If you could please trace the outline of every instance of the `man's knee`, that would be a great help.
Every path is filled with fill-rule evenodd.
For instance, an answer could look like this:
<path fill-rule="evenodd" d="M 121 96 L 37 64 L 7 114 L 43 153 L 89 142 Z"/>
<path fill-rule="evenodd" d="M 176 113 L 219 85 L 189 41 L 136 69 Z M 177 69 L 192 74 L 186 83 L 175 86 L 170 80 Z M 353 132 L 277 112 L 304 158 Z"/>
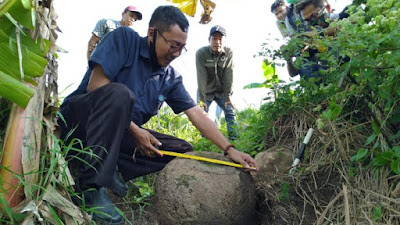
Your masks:
<path fill-rule="evenodd" d="M 110 107 L 116 107 L 127 106 L 132 107 L 135 101 L 134 95 L 130 89 L 125 85 L 120 83 L 111 83 L 104 86 L 103 92 L 103 96 L 109 102 L 106 102 L 112 106 Z"/>
<path fill-rule="evenodd" d="M 115 100 L 119 100 L 120 99 L 125 102 L 130 100 L 134 101 L 134 95 L 130 89 L 125 85 L 120 83 L 111 83 L 105 86 L 105 92 L 111 95 L 117 99 Z"/>
<path fill-rule="evenodd" d="M 193 149 L 192 145 L 187 142 L 187 141 L 180 139 L 176 140 L 175 139 L 174 143 L 170 143 L 173 144 L 169 147 L 173 147 L 171 149 L 171 151 L 175 151 L 181 153 L 192 152 L 193 150 Z"/>
<path fill-rule="evenodd" d="M 185 141 L 183 141 L 182 147 L 182 151 L 185 152 L 192 152 L 193 150 L 193 146 L 187 142 Z"/>

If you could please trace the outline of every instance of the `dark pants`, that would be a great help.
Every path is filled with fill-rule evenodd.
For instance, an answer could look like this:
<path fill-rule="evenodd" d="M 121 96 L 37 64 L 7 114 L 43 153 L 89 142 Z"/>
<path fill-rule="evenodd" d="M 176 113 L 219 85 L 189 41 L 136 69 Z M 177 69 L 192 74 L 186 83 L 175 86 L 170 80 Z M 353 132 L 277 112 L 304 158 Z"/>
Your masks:
<path fill-rule="evenodd" d="M 135 151 L 136 145 L 132 136 L 129 132 L 129 127 L 131 120 L 134 101 L 134 95 L 125 85 L 117 83 L 111 83 L 89 93 L 73 96 L 66 105 L 62 107 L 62 111 L 66 124 L 60 119 L 59 124 L 61 127 L 61 138 L 66 140 L 68 144 L 74 138 L 81 140 L 85 148 L 83 154 L 76 151 L 70 151 L 68 155 L 79 159 L 79 172 L 78 176 L 80 185 L 87 186 L 97 185 L 99 186 L 110 187 L 112 182 L 112 176 L 117 166 L 125 181 L 161 170 L 170 161 L 175 157 L 168 156 L 152 158 L 142 155 L 138 149 L 134 159 L 132 157 Z M 162 144 L 161 149 L 164 150 L 184 153 L 192 150 L 192 146 L 185 141 L 174 137 L 149 130 Z"/>

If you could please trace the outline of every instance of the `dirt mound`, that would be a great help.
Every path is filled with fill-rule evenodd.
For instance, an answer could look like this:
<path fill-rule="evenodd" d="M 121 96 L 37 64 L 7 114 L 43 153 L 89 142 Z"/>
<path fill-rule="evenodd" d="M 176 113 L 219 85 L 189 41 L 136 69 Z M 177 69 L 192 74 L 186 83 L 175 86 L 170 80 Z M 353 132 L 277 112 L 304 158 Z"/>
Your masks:
<path fill-rule="evenodd" d="M 283 174 L 274 174 L 274 182 L 260 181 L 256 183 L 258 193 L 258 203 L 257 208 L 260 224 L 267 225 L 300 224 L 400 224 L 399 214 L 400 210 L 400 191 L 399 176 L 394 174 L 386 166 L 375 169 L 355 163 L 350 160 L 351 156 L 357 154 L 357 150 L 364 146 L 364 142 L 368 137 L 369 126 L 364 129 L 359 123 L 352 123 L 344 119 L 336 121 L 322 121 L 326 124 L 317 130 L 315 120 L 318 116 L 309 116 L 314 113 L 309 111 L 307 113 L 301 112 L 295 113 L 279 119 L 273 124 L 277 131 L 273 136 L 270 132 L 266 134 L 266 149 L 282 146 L 293 150 L 293 158 L 298 150 L 308 129 L 315 128 L 314 133 L 306 149 L 305 156 L 299 167 L 293 175 Z"/>

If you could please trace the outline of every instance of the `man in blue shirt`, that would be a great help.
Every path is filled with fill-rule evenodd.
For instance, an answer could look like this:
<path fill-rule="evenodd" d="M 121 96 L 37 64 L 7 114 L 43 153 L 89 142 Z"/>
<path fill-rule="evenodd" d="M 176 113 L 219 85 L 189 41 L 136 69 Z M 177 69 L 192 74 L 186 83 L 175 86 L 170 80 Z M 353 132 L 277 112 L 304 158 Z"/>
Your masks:
<path fill-rule="evenodd" d="M 173 6 L 160 6 L 155 10 L 149 23 L 148 36 L 143 38 L 130 28 L 120 27 L 102 39 L 89 61 L 89 68 L 77 90 L 66 98 L 60 109 L 65 122 L 60 122 L 62 137 L 67 139 L 78 138 L 92 150 L 82 154 L 74 155 L 80 159 L 80 172 L 77 179 L 78 187 L 84 194 L 85 203 L 87 207 L 97 207 L 93 219 L 112 224 L 123 224 L 123 219 L 109 199 L 105 187 L 111 187 L 114 172 L 117 165 L 125 181 L 160 170 L 174 157 L 165 156 L 157 149 L 180 152 L 192 151 L 191 145 L 185 141 L 171 136 L 144 129 L 141 126 L 157 113 L 164 101 L 177 113 L 184 112 L 192 123 L 210 140 L 226 153 L 230 159 L 247 167 L 253 166 L 258 170 L 257 164 L 249 155 L 235 149 L 217 128 L 207 115 L 193 100 L 183 86 L 181 75 L 173 68 L 169 64 L 185 51 L 189 23 L 181 11 Z"/>

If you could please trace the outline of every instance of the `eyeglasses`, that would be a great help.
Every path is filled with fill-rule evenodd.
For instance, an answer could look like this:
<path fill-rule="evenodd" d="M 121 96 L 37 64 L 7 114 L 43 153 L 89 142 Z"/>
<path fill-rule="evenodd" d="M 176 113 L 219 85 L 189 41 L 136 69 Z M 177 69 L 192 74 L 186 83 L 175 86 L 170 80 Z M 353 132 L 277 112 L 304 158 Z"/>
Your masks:
<path fill-rule="evenodd" d="M 171 54 L 173 54 L 179 51 L 179 55 L 185 54 L 183 53 L 187 52 L 187 50 L 185 46 L 186 45 L 180 45 L 180 46 L 172 44 L 171 43 L 171 42 L 164 37 L 159 30 L 155 29 L 157 32 L 165 41 L 169 46 L 168 52 Z"/>
<path fill-rule="evenodd" d="M 325 5 L 317 12 L 312 14 L 309 18 L 308 18 L 304 20 L 309 22 L 318 20 L 320 16 L 321 16 L 324 11 L 326 7 L 326 5 Z M 304 19 L 304 16 L 303 17 Z"/>

